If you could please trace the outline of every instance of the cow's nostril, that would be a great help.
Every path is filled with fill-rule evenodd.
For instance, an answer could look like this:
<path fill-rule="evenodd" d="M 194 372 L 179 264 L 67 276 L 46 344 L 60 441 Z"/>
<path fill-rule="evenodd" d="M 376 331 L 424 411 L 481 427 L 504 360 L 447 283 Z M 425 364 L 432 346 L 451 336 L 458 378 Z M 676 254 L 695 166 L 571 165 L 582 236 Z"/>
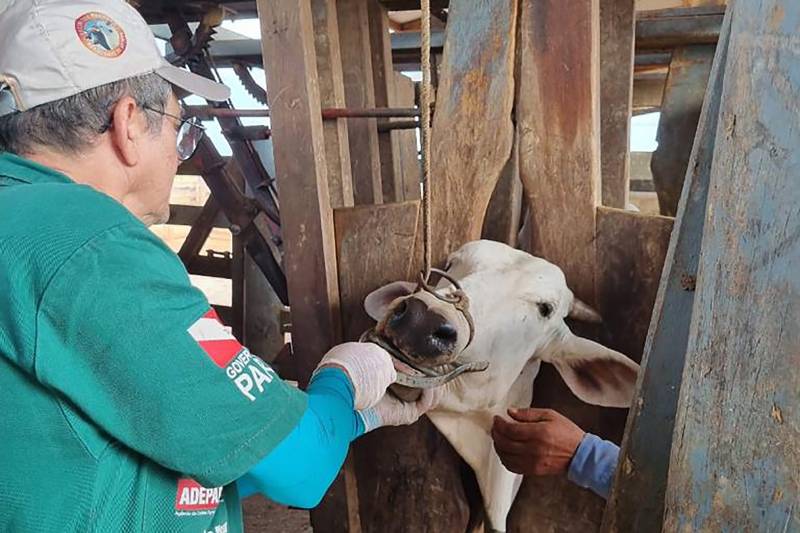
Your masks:
<path fill-rule="evenodd" d="M 406 300 L 402 300 L 395 308 L 392 313 L 392 317 L 395 319 L 398 319 L 404 316 L 408 309 L 408 306 Z"/>
<path fill-rule="evenodd" d="M 449 324 L 443 324 L 436 329 L 433 333 L 434 337 L 439 340 L 449 344 L 453 344 L 457 342 L 458 336 L 458 331 L 453 325 Z"/>

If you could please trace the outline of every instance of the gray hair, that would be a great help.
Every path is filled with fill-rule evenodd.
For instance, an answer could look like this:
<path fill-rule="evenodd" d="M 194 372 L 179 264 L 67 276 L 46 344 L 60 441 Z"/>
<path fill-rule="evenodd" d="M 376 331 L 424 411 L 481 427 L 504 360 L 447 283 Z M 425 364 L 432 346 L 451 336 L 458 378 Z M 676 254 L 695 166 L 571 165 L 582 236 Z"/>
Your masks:
<path fill-rule="evenodd" d="M 0 117 L 0 150 L 22 155 L 31 153 L 38 148 L 46 148 L 67 154 L 76 154 L 88 148 L 109 123 L 113 106 L 124 96 L 131 96 L 141 108 L 150 108 L 164 112 L 172 89 L 171 84 L 153 72 L 96 87 L 66 98 L 37 106 L 29 110 Z M 145 113 L 148 131 L 153 134 L 159 132 L 164 118 L 156 113 Z"/>

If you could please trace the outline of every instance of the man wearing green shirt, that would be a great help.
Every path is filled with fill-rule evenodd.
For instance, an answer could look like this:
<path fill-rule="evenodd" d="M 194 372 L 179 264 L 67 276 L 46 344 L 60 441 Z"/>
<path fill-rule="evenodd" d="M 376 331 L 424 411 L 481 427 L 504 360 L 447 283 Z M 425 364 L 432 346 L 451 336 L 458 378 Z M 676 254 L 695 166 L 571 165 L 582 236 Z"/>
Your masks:
<path fill-rule="evenodd" d="M 145 226 L 167 220 L 169 192 L 179 161 L 191 157 L 204 131 L 196 121 L 183 119 L 175 88 L 217 101 L 228 98 L 228 88 L 167 64 L 160 56 L 149 28 L 137 12 L 121 0 L 12 0 L 0 9 L 0 388 L 0 531 L 24 532 L 121 531 L 221 533 L 242 531 L 240 496 L 259 491 L 280 502 L 307 507 L 315 506 L 343 462 L 350 440 L 376 427 L 412 423 L 436 402 L 436 394 L 426 394 L 415 404 L 403 404 L 385 393 L 396 377 L 390 356 L 375 345 L 351 343 L 338 346 L 325 355 L 305 393 L 286 385 L 265 362 L 254 356 L 224 329 L 203 295 L 191 286 L 180 260 Z"/>

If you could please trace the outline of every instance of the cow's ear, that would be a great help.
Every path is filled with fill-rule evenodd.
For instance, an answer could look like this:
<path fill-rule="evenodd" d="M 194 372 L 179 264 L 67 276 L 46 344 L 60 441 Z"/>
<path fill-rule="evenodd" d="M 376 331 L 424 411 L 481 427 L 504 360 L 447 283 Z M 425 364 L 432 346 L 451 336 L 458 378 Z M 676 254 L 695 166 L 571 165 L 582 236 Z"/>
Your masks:
<path fill-rule="evenodd" d="M 541 359 L 554 365 L 568 386 L 577 397 L 590 404 L 608 407 L 629 407 L 632 401 L 639 369 L 639 365 L 622 354 L 592 341 L 567 332 L 561 340 L 552 342 Z"/>
<path fill-rule="evenodd" d="M 397 281 L 384 286 L 370 293 L 364 300 L 364 309 L 370 317 L 377 321 L 381 320 L 388 310 L 392 302 L 398 298 L 412 294 L 416 288 L 416 284 L 411 282 Z"/>

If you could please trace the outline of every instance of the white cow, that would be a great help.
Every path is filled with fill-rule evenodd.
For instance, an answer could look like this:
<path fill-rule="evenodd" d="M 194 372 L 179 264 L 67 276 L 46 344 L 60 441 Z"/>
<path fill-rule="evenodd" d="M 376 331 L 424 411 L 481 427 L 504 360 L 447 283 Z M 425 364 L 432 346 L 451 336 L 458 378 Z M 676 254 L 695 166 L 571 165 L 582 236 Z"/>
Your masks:
<path fill-rule="evenodd" d="M 507 407 L 528 407 L 532 400 L 533 382 L 542 361 L 553 364 L 572 391 L 582 400 L 592 404 L 613 407 L 626 407 L 630 405 L 639 366 L 623 355 L 592 341 L 574 335 L 563 321 L 573 307 L 573 294 L 567 287 L 563 273 L 558 267 L 542 259 L 493 241 L 475 241 L 465 245 L 449 257 L 446 272 L 459 282 L 468 296 L 475 327 L 474 338 L 468 347 L 469 326 L 464 316 L 451 305 L 425 292 L 413 293 L 417 284 L 397 281 L 373 292 L 364 300 L 367 313 L 378 322 L 377 331 L 416 362 L 429 367 L 445 363 L 457 356 L 460 362 L 489 361 L 491 366 L 485 372 L 464 374 L 448 384 L 441 405 L 427 415 L 475 472 L 483 497 L 489 529 L 505 532 L 507 516 L 523 478 L 505 469 L 494 449 L 490 433 L 494 415 L 506 416 Z M 443 279 L 436 291 L 446 294 L 454 288 Z"/>

